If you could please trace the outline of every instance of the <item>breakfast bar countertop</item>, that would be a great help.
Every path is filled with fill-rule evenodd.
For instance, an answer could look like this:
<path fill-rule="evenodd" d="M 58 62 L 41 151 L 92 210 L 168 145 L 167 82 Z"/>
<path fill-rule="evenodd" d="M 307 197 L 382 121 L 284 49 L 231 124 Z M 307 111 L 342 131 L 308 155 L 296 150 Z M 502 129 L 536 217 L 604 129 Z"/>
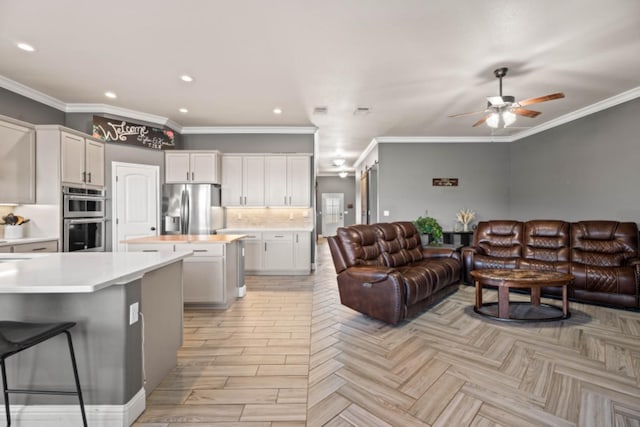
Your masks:
<path fill-rule="evenodd" d="M 0 294 L 75 293 L 92 293 L 113 285 L 123 285 L 141 277 L 146 273 L 181 260 L 191 255 L 192 251 L 137 253 L 125 252 L 98 252 L 42 253 L 38 254 L 28 253 L 0 254 Z"/>
<path fill-rule="evenodd" d="M 165 235 L 141 237 L 122 241 L 121 243 L 132 244 L 172 243 L 222 243 L 224 244 L 231 243 L 247 236 L 243 234 L 227 234 L 223 235 L 219 234 L 200 234 L 198 235 Z"/>

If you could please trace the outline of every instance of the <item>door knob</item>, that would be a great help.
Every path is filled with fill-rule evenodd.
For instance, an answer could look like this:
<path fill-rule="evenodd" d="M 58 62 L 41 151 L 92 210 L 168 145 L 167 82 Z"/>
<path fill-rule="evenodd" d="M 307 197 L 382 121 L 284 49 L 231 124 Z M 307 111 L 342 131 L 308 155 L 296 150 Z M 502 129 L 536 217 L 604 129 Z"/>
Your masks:
<path fill-rule="evenodd" d="M 151 227 L 150 229 L 151 231 L 155 231 L 156 229 L 156 227 Z"/>

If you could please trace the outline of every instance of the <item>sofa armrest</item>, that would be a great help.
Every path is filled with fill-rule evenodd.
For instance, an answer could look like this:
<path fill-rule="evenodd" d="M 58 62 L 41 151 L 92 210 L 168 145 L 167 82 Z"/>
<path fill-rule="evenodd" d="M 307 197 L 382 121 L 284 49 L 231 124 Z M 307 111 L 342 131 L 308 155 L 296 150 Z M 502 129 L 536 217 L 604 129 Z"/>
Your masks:
<path fill-rule="evenodd" d="M 344 273 L 346 275 L 352 280 L 359 282 L 375 283 L 386 280 L 390 274 L 397 270 L 392 268 L 377 266 L 355 266 L 347 269 Z"/>
<path fill-rule="evenodd" d="M 460 254 L 457 250 L 449 248 L 444 248 L 435 246 L 433 247 L 423 247 L 422 252 L 423 258 L 427 259 L 442 258 L 452 258 L 460 261 Z"/>
<path fill-rule="evenodd" d="M 461 253 L 463 264 L 463 271 L 464 269 L 463 278 L 465 283 L 470 284 L 474 283 L 473 279 L 469 272 L 473 270 L 474 262 L 474 256 L 477 254 L 482 254 L 485 252 L 482 248 L 474 246 L 468 246 L 461 249 Z"/>

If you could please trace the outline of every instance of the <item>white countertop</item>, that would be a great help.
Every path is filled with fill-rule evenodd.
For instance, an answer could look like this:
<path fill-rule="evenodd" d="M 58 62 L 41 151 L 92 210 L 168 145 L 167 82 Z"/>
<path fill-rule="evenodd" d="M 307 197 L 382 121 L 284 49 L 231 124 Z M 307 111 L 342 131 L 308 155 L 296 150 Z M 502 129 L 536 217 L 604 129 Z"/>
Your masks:
<path fill-rule="evenodd" d="M 36 254 L 30 253 L 0 254 L 0 293 L 90 293 L 114 285 L 123 285 L 141 277 L 146 273 L 175 262 L 191 255 L 192 251 L 178 251 L 174 252 L 97 252 Z"/>
<path fill-rule="evenodd" d="M 0 247 L 5 246 L 10 246 L 18 244 L 35 243 L 54 240 L 56 241 L 59 239 L 56 237 L 28 237 L 24 238 L 14 239 L 10 239 L 0 238 Z"/>
<path fill-rule="evenodd" d="M 309 232 L 313 231 L 313 226 L 309 226 L 287 227 L 258 227 L 254 226 L 244 227 L 239 227 L 218 229 L 217 232 L 218 234 L 229 233 L 258 232 L 264 231 L 269 232 L 284 232 L 288 231 L 293 232 Z"/>

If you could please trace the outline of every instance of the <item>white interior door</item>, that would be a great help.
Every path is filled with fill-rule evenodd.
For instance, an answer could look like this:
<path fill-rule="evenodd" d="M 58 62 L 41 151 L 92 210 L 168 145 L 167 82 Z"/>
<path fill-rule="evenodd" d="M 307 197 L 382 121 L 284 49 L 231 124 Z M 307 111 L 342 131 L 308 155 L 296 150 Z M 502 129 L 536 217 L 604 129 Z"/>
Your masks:
<path fill-rule="evenodd" d="M 158 223 L 159 173 L 159 167 L 151 165 L 130 164 L 117 162 L 112 162 L 113 214 L 113 240 L 112 245 L 113 251 L 126 251 L 126 245 L 119 242 L 125 240 L 140 237 L 157 235 L 159 231 Z"/>
<path fill-rule="evenodd" d="M 335 235 L 338 227 L 344 227 L 344 193 L 322 193 L 321 197 L 322 201 L 322 236 L 330 236 Z"/>

